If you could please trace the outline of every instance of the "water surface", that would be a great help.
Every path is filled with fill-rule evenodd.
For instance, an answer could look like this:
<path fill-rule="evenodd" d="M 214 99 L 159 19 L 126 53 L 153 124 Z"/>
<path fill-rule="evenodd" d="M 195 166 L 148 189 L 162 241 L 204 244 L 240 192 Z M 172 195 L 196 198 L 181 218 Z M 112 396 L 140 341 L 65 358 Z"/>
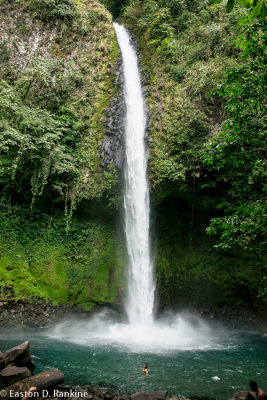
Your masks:
<path fill-rule="evenodd" d="M 85 344 L 72 343 L 66 339 L 55 339 L 43 331 L 31 332 L 12 332 L 12 338 L 9 332 L 1 332 L 0 337 L 0 350 L 3 351 L 26 340 L 31 341 L 31 353 L 36 366 L 36 373 L 51 368 L 59 368 L 65 375 L 65 383 L 73 385 L 95 384 L 124 393 L 132 393 L 143 390 L 151 391 L 161 389 L 168 390 L 168 395 L 174 394 L 192 398 L 196 396 L 204 396 L 216 398 L 220 400 L 230 398 L 233 392 L 241 390 L 248 390 L 248 381 L 254 378 L 266 391 L 267 365 L 267 339 L 258 333 L 243 333 L 231 332 L 210 342 L 210 347 L 206 346 L 205 349 L 183 350 L 165 350 L 155 353 L 129 347 L 117 344 Z M 148 377 L 141 376 L 141 370 L 144 363 L 148 364 L 149 373 Z M 217 345 L 213 348 L 216 341 Z"/>

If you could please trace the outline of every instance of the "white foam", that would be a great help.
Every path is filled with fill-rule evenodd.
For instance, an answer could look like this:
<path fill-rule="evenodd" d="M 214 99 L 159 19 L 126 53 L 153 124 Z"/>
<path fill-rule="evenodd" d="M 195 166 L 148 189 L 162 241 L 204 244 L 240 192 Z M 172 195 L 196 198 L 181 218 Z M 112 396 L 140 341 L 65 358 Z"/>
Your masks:
<path fill-rule="evenodd" d="M 198 316 L 187 314 L 182 315 L 178 314 L 170 318 L 137 325 L 119 322 L 107 318 L 107 313 L 103 311 L 86 320 L 70 320 L 59 323 L 45 334 L 53 338 L 86 346 L 111 345 L 120 349 L 127 348 L 127 351 L 138 352 L 153 352 L 157 353 L 175 350 L 196 350 L 221 349 L 224 347 L 212 328 Z"/>

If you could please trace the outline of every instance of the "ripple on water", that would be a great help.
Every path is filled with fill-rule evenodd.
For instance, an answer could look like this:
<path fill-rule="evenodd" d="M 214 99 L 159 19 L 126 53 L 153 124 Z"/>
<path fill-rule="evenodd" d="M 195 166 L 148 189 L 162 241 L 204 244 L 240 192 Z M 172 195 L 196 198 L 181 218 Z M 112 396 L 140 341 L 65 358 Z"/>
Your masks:
<path fill-rule="evenodd" d="M 70 341 L 71 335 L 60 335 L 57 330 L 58 338 L 53 337 L 53 331 L 24 332 L 23 331 L 11 336 L 9 332 L 0 334 L 0 349 L 3 351 L 25 340 L 31 340 L 31 351 L 35 358 L 36 372 L 55 367 L 63 371 L 65 375 L 65 382 L 74 385 L 102 383 L 102 386 L 112 386 L 114 390 L 131 393 L 142 390 L 167 389 L 169 394 L 179 394 L 192 399 L 194 395 L 212 397 L 222 400 L 230 397 L 233 391 L 248 390 L 248 380 L 256 379 L 259 385 L 266 389 L 266 368 L 267 362 L 266 339 L 257 334 L 244 334 L 229 332 L 225 335 L 218 335 L 214 334 L 206 348 L 201 345 L 193 350 L 172 348 L 168 350 L 168 345 L 161 351 L 154 352 L 150 349 L 146 350 L 138 345 L 133 348 L 126 345 L 102 343 L 82 341 L 82 344 Z M 144 363 L 148 363 L 149 375 L 147 379 L 141 375 L 141 369 Z M 215 376 L 219 377 L 220 381 L 212 380 Z M 80 333 L 79 328 L 75 325 L 78 336 Z"/>

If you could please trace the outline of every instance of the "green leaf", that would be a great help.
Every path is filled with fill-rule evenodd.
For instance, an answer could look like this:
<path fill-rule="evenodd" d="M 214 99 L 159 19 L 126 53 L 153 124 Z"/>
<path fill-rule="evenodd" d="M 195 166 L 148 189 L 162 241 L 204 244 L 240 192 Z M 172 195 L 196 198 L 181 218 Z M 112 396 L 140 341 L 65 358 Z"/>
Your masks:
<path fill-rule="evenodd" d="M 251 4 L 250 0 L 238 0 L 241 5 L 246 8 L 250 8 L 252 4 Z"/>
<path fill-rule="evenodd" d="M 260 14 L 262 6 L 262 2 L 258 2 L 256 6 L 252 9 L 251 13 L 251 17 L 254 18 L 255 18 Z"/>
<path fill-rule="evenodd" d="M 213 0 L 211 1 L 215 4 L 218 4 L 222 2 L 222 0 Z"/>
<path fill-rule="evenodd" d="M 229 13 L 232 11 L 235 4 L 235 1 L 237 0 L 228 0 L 226 7 L 226 11 Z"/>
<path fill-rule="evenodd" d="M 262 13 L 261 13 L 263 18 L 266 18 L 267 16 L 267 7 L 265 3 L 264 1 L 262 9 Z"/>

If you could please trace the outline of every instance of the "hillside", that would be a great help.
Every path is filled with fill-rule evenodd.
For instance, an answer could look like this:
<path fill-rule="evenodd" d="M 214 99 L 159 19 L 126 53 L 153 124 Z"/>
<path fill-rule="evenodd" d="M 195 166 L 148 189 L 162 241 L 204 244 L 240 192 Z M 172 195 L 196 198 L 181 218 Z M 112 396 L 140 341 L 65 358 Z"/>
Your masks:
<path fill-rule="evenodd" d="M 212 218 L 223 218 L 225 208 L 237 202 L 229 175 L 217 172 L 213 161 L 205 162 L 205 144 L 218 134 L 227 115 L 227 98 L 214 91 L 223 80 L 228 69 L 241 68 L 245 65 L 235 39 L 240 32 L 240 18 L 245 12 L 238 6 L 230 13 L 226 13 L 224 4 L 212 4 L 205 0 L 133 0 L 129 2 L 103 1 L 104 5 L 95 0 L 1 0 L 0 85 L 1 130 L 0 159 L 1 212 L 0 217 L 0 294 L 32 299 L 37 296 L 57 303 L 67 302 L 89 309 L 107 304 L 120 307 L 125 290 L 126 271 L 125 266 L 126 253 L 121 223 L 123 144 L 121 134 L 122 102 L 121 63 L 110 12 L 133 32 L 139 53 L 148 112 L 149 179 L 151 196 L 153 245 L 156 256 L 156 272 L 160 308 L 192 306 L 209 308 L 213 305 L 238 304 L 246 307 L 257 306 L 266 293 L 266 262 L 262 248 L 246 246 L 246 242 L 263 243 L 262 237 L 253 231 L 250 238 L 244 228 L 239 242 L 230 235 L 229 246 L 214 247 L 220 240 L 219 232 L 209 237 L 206 231 Z M 251 174 L 248 168 L 238 175 L 247 177 L 247 201 L 254 210 L 253 200 L 263 203 L 264 196 L 260 191 L 263 184 L 264 164 L 259 162 Z M 256 132 L 262 133 L 263 119 L 259 112 L 251 125 Z M 256 215 L 248 215 L 254 225 L 262 225 L 263 206 Z M 234 184 L 243 192 L 244 182 L 235 178 Z"/>
<path fill-rule="evenodd" d="M 93 301 L 97 303 L 115 302 L 118 295 L 119 282 L 113 280 L 112 276 L 120 275 L 119 267 L 114 271 L 116 252 L 113 225 L 109 217 L 100 214 L 95 218 L 72 217 L 73 211 L 82 199 L 97 199 L 109 196 L 111 179 L 116 180 L 117 174 L 113 167 L 103 169 L 99 155 L 105 128 L 101 121 L 116 89 L 114 83 L 118 53 L 111 16 L 103 6 L 96 1 L 30 1 L 1 1 L 1 92 L 0 96 L 1 116 L 1 243 L 1 287 L 14 286 L 14 292 L 20 296 L 38 296 L 55 301 L 73 301 L 78 304 Z M 93 214 L 92 207 L 85 204 L 80 209 L 89 208 Z M 101 199 L 96 207 L 101 208 Z"/>
<path fill-rule="evenodd" d="M 225 4 L 213 4 L 205 0 L 191 2 L 179 0 L 144 1 L 134 0 L 122 12 L 122 21 L 137 34 L 143 71 L 146 79 L 147 104 L 149 112 L 149 172 L 155 220 L 157 247 L 157 276 L 162 305 L 202 305 L 231 303 L 252 304 L 258 295 L 266 294 L 266 260 L 262 251 L 257 251 L 257 245 L 249 249 L 250 231 L 260 231 L 257 241 L 264 240 L 265 225 L 264 220 L 264 166 L 261 170 L 262 179 L 255 181 L 256 190 L 251 190 L 258 164 L 264 157 L 264 144 L 262 128 L 264 124 L 264 105 L 255 118 L 248 104 L 259 101 L 256 96 L 245 103 L 247 109 L 246 120 L 253 118 L 248 132 L 252 139 L 245 138 L 237 151 L 243 146 L 260 151 L 255 158 L 242 161 L 234 160 L 230 169 L 243 168 L 244 180 L 236 176 L 230 186 L 232 171 L 227 174 L 215 169 L 210 163 L 203 164 L 204 146 L 219 133 L 227 116 L 225 108 L 226 101 L 215 90 L 223 82 L 227 70 L 242 68 L 244 61 L 241 56 L 241 49 L 237 45 L 237 37 L 242 35 L 241 19 L 244 15 L 244 9 L 238 6 L 230 13 L 226 13 Z M 240 223 L 232 226 L 224 220 L 218 220 L 219 226 L 223 226 L 220 246 L 216 251 L 214 246 L 218 244 L 220 231 L 214 223 L 216 235 L 209 237 L 206 231 L 212 217 L 222 217 L 225 206 L 237 202 L 239 184 L 241 193 L 245 193 L 245 186 L 249 187 L 243 208 L 248 204 L 247 214 Z M 248 35 L 258 29 L 254 42 L 259 52 L 263 43 L 264 34 L 260 34 L 260 24 L 255 23 L 254 31 L 249 30 Z M 259 98 L 263 103 L 264 73 L 258 75 L 263 89 Z M 229 164 L 230 150 L 226 149 L 226 160 Z M 233 83 L 228 93 L 233 93 L 236 87 Z M 257 201 L 253 206 L 248 205 L 254 197 Z M 251 211 L 252 207 L 259 210 L 253 215 Z M 255 84 L 252 90 L 259 91 L 259 87 Z M 237 104 L 237 114 L 242 109 Z M 223 146 L 223 139 L 217 146 Z M 260 70 L 255 67 L 255 75 Z M 234 76 L 238 82 L 237 71 Z M 221 159 L 217 153 L 218 164 Z M 259 126 L 255 126 L 257 117 Z M 236 101 L 241 101 L 240 94 Z M 244 80 L 240 83 L 245 87 Z"/>

